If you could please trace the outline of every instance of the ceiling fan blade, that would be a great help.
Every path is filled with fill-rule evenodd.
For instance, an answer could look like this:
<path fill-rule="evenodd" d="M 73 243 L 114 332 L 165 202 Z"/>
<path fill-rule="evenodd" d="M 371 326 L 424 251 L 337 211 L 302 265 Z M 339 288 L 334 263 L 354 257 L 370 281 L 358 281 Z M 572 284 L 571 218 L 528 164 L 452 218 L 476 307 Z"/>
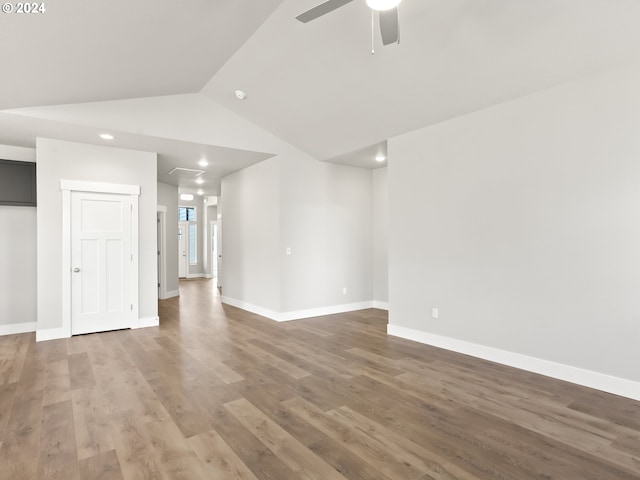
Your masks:
<path fill-rule="evenodd" d="M 329 0 L 307 11 L 296 17 L 296 19 L 304 23 L 306 23 L 319 17 L 324 15 L 353 1 L 354 0 Z"/>
<path fill-rule="evenodd" d="M 384 46 L 394 43 L 399 43 L 400 36 L 399 29 L 398 10 L 397 7 L 389 10 L 379 12 L 379 19 L 382 42 Z"/>

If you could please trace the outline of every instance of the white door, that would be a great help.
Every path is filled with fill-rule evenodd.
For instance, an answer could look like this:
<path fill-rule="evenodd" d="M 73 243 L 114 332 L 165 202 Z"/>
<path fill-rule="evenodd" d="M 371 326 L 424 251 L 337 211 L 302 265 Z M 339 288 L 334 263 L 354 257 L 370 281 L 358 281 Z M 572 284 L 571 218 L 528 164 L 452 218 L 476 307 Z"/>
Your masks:
<path fill-rule="evenodd" d="M 71 318 L 72 334 L 80 334 L 126 328 L 132 327 L 133 311 L 131 290 L 132 286 L 133 260 L 131 245 L 131 198 L 127 195 L 75 192 L 71 192 L 71 223 L 72 313 Z"/>
<path fill-rule="evenodd" d="M 178 235 L 179 243 L 178 248 L 179 260 L 178 258 L 179 266 L 179 278 L 186 278 L 188 270 L 188 257 L 187 253 L 188 243 L 188 226 L 189 226 L 188 222 L 179 222 L 178 229 Z"/>

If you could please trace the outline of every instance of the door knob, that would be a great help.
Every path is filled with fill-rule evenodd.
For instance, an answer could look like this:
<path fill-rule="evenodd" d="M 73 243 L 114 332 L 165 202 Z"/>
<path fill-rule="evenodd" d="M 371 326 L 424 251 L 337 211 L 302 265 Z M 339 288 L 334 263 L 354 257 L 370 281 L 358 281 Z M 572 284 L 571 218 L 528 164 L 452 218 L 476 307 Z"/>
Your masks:
<path fill-rule="evenodd" d="M 79 267 L 75 267 L 74 269 L 73 267 L 73 272 L 76 273 L 80 272 L 80 268 Z"/>

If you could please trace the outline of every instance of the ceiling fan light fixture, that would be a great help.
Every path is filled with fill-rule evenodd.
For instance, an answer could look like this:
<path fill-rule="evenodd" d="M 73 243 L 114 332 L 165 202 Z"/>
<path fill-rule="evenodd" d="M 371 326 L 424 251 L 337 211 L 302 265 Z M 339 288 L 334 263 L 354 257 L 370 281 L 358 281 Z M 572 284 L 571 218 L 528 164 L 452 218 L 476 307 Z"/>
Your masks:
<path fill-rule="evenodd" d="M 378 11 L 384 11 L 389 10 L 396 7 L 400 4 L 401 0 L 366 0 L 367 5 L 372 9 Z"/>

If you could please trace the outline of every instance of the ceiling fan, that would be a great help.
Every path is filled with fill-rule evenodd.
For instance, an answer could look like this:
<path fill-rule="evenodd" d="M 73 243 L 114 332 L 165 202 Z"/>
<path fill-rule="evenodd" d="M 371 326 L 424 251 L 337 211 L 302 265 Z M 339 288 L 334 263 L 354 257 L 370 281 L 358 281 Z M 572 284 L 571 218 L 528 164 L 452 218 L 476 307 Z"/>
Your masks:
<path fill-rule="evenodd" d="M 399 35 L 398 6 L 401 0 L 366 0 L 367 5 L 374 11 L 379 12 L 379 23 L 383 46 L 395 43 L 399 43 Z M 329 0 L 297 16 L 296 19 L 304 23 L 306 23 L 352 2 L 354 0 Z"/>

